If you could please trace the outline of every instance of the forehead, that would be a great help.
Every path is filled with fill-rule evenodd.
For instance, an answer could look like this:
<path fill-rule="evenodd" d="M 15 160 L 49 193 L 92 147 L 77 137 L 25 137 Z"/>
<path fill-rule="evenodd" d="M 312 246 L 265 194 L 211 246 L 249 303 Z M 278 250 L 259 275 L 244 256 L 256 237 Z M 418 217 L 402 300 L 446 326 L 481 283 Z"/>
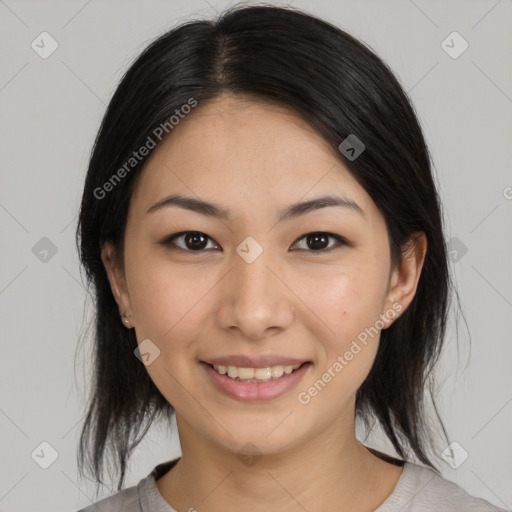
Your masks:
<path fill-rule="evenodd" d="M 219 198 L 218 202 L 229 205 L 230 209 L 276 209 L 277 205 L 284 206 L 296 201 L 330 193 L 338 193 L 352 198 L 365 210 L 372 210 L 372 200 L 347 169 L 334 149 L 298 115 L 283 107 L 246 98 L 224 95 L 197 107 L 179 123 L 155 150 L 146 164 L 132 200 L 147 209 L 167 193 L 176 192 L 203 198 Z"/>

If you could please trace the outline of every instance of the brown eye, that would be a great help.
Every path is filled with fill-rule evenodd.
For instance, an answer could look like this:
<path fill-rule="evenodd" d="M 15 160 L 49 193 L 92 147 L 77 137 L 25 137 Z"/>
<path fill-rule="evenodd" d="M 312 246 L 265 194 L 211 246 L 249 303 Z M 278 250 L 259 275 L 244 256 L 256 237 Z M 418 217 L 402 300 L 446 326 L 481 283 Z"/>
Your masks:
<path fill-rule="evenodd" d="M 339 236 L 331 233 L 321 232 L 312 232 L 314 233 L 309 233 L 300 238 L 299 241 L 306 240 L 306 248 L 302 247 L 301 246 L 300 250 L 305 250 L 310 252 L 314 252 L 321 253 L 328 252 L 338 247 L 343 245 L 347 245 L 346 240 Z M 329 239 L 333 239 L 337 242 L 333 245 L 329 246 Z"/>
<path fill-rule="evenodd" d="M 184 242 L 187 247 L 193 250 L 197 250 L 204 249 L 207 244 L 207 237 L 200 233 L 192 232 L 193 233 L 188 233 L 184 235 Z"/>
<path fill-rule="evenodd" d="M 324 234 L 313 234 L 306 237 L 307 242 L 307 246 L 311 249 L 316 249 L 322 250 L 328 247 L 329 243 L 329 237 Z"/>
<path fill-rule="evenodd" d="M 208 241 L 214 241 L 208 236 L 202 232 L 192 231 L 178 233 L 171 235 L 161 242 L 161 244 L 167 246 L 172 250 L 188 252 L 202 252 L 213 247 L 208 247 Z M 306 247 L 299 247 L 300 250 L 315 253 L 325 253 L 344 245 L 348 245 L 348 242 L 343 238 L 335 234 L 323 232 L 313 232 L 302 236 L 299 241 L 306 240 Z M 336 242 L 330 246 L 329 244 L 332 239 Z M 219 248 L 218 244 L 215 243 L 213 248 Z M 293 246 L 296 247 L 298 243 Z"/>
<path fill-rule="evenodd" d="M 173 250 L 182 250 L 188 252 L 200 252 L 207 248 L 208 240 L 212 240 L 210 237 L 201 232 L 191 231 L 189 232 L 185 232 L 174 234 L 164 240 L 161 244 L 168 246 Z M 181 240 L 181 243 L 176 243 L 176 240 Z"/>

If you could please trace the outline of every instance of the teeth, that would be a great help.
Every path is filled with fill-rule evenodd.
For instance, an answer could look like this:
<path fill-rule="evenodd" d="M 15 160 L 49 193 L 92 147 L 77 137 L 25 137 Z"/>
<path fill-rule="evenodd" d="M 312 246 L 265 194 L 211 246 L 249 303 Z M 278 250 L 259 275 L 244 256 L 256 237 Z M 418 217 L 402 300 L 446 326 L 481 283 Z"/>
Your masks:
<path fill-rule="evenodd" d="M 233 379 L 250 382 L 265 382 L 282 377 L 285 374 L 289 374 L 301 366 L 301 364 L 296 365 L 288 365 L 284 366 L 280 365 L 270 367 L 258 368 L 248 368 L 231 366 L 217 365 L 213 365 L 214 369 L 219 373 L 227 376 Z"/>

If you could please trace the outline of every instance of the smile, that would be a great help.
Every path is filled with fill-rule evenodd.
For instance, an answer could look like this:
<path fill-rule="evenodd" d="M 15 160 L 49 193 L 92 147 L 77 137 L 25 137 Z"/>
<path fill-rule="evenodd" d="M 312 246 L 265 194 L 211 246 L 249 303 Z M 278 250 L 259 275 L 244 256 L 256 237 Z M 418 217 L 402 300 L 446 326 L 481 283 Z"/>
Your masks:
<path fill-rule="evenodd" d="M 227 375 L 230 379 L 246 382 L 266 382 L 280 378 L 285 374 L 290 374 L 301 366 L 301 364 L 295 365 L 279 365 L 260 368 L 252 368 L 218 365 L 213 365 L 214 370 L 223 375 Z"/>
<path fill-rule="evenodd" d="M 200 365 L 206 373 L 214 389 L 229 397 L 238 401 L 259 402 L 275 399 L 292 390 L 303 378 L 307 373 L 312 365 L 310 361 L 292 365 L 276 365 L 260 367 L 233 366 L 229 365 L 214 364 L 201 361 Z"/>

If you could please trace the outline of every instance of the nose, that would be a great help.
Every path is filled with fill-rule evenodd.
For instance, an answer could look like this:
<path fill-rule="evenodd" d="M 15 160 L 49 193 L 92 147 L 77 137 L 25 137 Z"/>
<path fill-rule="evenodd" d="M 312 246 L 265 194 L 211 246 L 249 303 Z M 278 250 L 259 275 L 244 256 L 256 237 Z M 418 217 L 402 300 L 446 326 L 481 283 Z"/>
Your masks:
<path fill-rule="evenodd" d="M 295 309 L 293 304 L 294 296 L 291 290 L 287 286 L 283 270 L 274 259 L 269 256 L 271 250 L 264 250 L 256 260 L 249 263 L 235 253 L 233 256 L 234 264 L 231 270 L 223 281 L 223 288 L 221 294 L 221 305 L 218 311 L 218 319 L 222 329 L 231 331 L 241 338 L 258 342 L 275 330 L 274 334 L 287 328 L 292 324 Z"/>

